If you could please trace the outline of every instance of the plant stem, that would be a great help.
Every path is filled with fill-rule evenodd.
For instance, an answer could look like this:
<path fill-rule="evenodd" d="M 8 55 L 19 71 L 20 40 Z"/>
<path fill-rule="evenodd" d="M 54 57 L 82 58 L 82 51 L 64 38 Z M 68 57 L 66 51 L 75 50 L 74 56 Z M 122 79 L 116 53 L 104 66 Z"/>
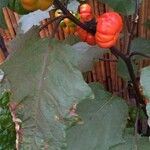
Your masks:
<path fill-rule="evenodd" d="M 136 79 L 136 78 L 133 67 L 131 60 L 127 58 L 125 61 L 126 65 L 127 66 L 130 77 L 133 84 L 134 89 L 136 94 L 135 93 L 136 98 L 135 96 L 136 100 L 136 104 L 138 108 L 140 104 L 144 104 L 143 99 L 143 97 L 139 89 L 139 85 Z"/>
<path fill-rule="evenodd" d="M 40 31 L 46 27 L 50 24 L 53 23 L 53 22 L 61 19 L 61 20 L 65 18 L 67 16 L 58 16 L 60 17 L 56 17 L 52 19 L 51 19 L 48 21 L 46 21 L 48 22 L 40 27 Z"/>
<path fill-rule="evenodd" d="M 133 67 L 130 57 L 129 57 L 126 55 L 125 55 L 117 49 L 114 47 L 110 48 L 110 49 L 112 53 L 112 54 L 117 55 L 124 61 L 127 67 L 131 80 L 133 84 L 133 89 L 134 87 L 136 98 L 135 96 L 136 100 L 136 103 L 137 107 L 140 107 L 140 103 L 142 105 L 144 105 L 143 97 L 140 91 L 138 82 L 137 82 Z"/>
<path fill-rule="evenodd" d="M 58 0 L 54 0 L 54 3 L 52 3 L 56 6 L 54 7 L 61 9 L 65 16 L 66 14 L 68 18 L 76 24 L 87 31 L 88 32 L 89 32 L 94 35 L 95 33 L 95 29 L 94 29 L 90 27 L 85 24 L 84 24 L 81 22 L 74 16 L 68 11 L 70 10 L 66 10 L 68 9 Z"/>

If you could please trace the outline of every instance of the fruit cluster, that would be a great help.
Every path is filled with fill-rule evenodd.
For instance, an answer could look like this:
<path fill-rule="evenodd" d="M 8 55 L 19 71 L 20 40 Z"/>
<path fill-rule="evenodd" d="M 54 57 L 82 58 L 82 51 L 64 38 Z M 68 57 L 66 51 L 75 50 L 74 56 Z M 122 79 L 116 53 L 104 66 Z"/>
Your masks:
<path fill-rule="evenodd" d="M 97 20 L 94 22 L 96 27 L 96 32 L 94 35 L 90 33 L 78 26 L 68 18 L 64 18 L 60 23 L 60 25 L 62 28 L 66 38 L 69 34 L 74 33 L 83 41 L 86 42 L 91 45 L 95 45 L 96 44 L 103 48 L 109 48 L 115 45 L 123 26 L 123 22 L 121 17 L 118 13 L 114 12 L 108 12 L 103 14 L 99 16 L 95 19 L 92 13 L 92 9 L 90 5 L 86 3 L 82 4 L 79 7 L 78 13 L 71 12 L 78 20 L 79 18 L 81 22 L 91 27 L 92 29 L 93 20 Z M 22 5 L 26 10 L 33 11 L 38 10 L 36 9 L 44 10 L 48 9 L 53 3 L 54 0 L 21 0 Z M 63 14 L 62 10 L 58 9 L 55 12 L 55 17 L 58 17 L 63 15 Z"/>
<path fill-rule="evenodd" d="M 103 14 L 98 17 L 97 16 L 96 23 L 97 21 L 96 29 L 96 33 L 97 34 L 93 35 L 89 33 L 83 29 L 79 27 L 78 26 L 76 35 L 78 35 L 82 41 L 86 42 L 91 45 L 93 45 L 98 44 L 100 47 L 105 48 L 109 48 L 115 45 L 123 26 L 122 18 L 121 17 L 118 13 L 114 12 L 108 12 Z M 81 5 L 79 10 L 80 16 L 80 21 L 84 23 L 90 22 L 93 19 L 92 10 L 91 6 L 87 4 L 82 4 L 84 5 Z"/>

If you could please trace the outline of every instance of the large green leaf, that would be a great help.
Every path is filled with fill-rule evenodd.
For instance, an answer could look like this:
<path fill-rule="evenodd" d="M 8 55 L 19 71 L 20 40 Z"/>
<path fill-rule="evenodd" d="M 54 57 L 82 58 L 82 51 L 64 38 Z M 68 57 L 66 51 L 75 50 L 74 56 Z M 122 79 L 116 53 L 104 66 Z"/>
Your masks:
<path fill-rule="evenodd" d="M 140 82 L 141 84 L 143 93 L 147 99 L 149 99 L 150 102 L 150 66 L 148 67 L 146 67 L 142 69 L 141 74 Z"/>
<path fill-rule="evenodd" d="M 149 138 L 147 137 L 141 137 L 140 135 L 136 135 L 136 136 L 132 133 L 129 132 L 125 132 L 124 137 L 124 143 L 111 147 L 109 150 L 149 150 L 150 146 Z"/>
<path fill-rule="evenodd" d="M 98 1 L 102 1 L 106 3 L 116 11 L 117 11 L 124 15 L 132 15 L 135 11 L 135 3 L 136 5 L 135 0 L 100 0 Z"/>
<path fill-rule="evenodd" d="M 119 144 L 123 142 L 122 135 L 122 133 L 124 129 L 126 124 L 127 114 L 127 107 L 124 101 L 124 100 L 105 91 L 100 87 L 96 84 L 97 85 L 94 84 L 90 85 L 95 95 L 95 99 L 91 100 L 87 99 L 78 104 L 77 111 L 77 112 L 80 116 L 82 119 L 83 123 L 72 127 L 68 129 L 67 136 L 67 140 L 68 146 L 67 150 L 109 150 L 110 147 L 114 145 Z"/>
<path fill-rule="evenodd" d="M 139 52 L 150 56 L 150 40 L 149 40 L 142 38 L 138 37 L 140 38 L 136 38 L 132 41 L 131 46 L 131 51 L 134 52 Z M 146 57 L 141 56 L 137 55 L 139 56 L 134 56 L 135 59 L 140 60 L 138 59 L 143 59 Z"/>
<path fill-rule="evenodd" d="M 1 0 L 0 3 L 0 28 L 6 28 L 6 25 L 3 13 L 2 8 L 7 6 L 8 2 L 8 0 Z"/>
<path fill-rule="evenodd" d="M 80 71 L 77 68 L 77 60 L 78 56 L 76 52 L 72 50 L 71 46 L 63 44 L 59 41 L 51 39 L 41 39 L 38 35 L 38 31 L 33 29 L 25 35 L 19 35 L 12 43 L 9 47 L 14 51 L 10 56 L 10 57 L 2 66 L 2 68 L 5 73 L 6 77 L 9 81 L 11 86 L 11 91 L 13 94 L 12 100 L 17 102 L 21 102 L 20 110 L 18 108 L 18 114 L 22 121 L 23 135 L 23 140 L 21 146 L 21 150 L 33 150 L 38 149 L 38 150 L 46 148 L 52 150 L 59 150 L 66 145 L 65 142 L 65 131 L 66 127 L 64 119 L 68 115 L 70 107 L 74 104 L 86 98 L 93 98 L 93 94 L 90 88 L 84 81 Z"/>

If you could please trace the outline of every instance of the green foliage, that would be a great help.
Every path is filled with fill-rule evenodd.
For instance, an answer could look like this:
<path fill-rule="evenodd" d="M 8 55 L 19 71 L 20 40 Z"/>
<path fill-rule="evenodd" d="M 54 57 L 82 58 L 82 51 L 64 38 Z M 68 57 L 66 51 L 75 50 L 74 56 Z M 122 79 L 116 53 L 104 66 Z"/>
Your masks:
<path fill-rule="evenodd" d="M 150 145 L 149 138 L 147 137 L 142 137 L 139 135 L 134 136 L 136 135 L 134 135 L 133 130 L 129 129 L 128 128 L 124 134 L 124 143 L 120 144 L 117 145 L 112 147 L 112 148 L 109 149 L 112 150 L 149 150 Z"/>
<path fill-rule="evenodd" d="M 78 37 L 72 34 L 68 36 L 63 42 L 66 44 L 73 45 L 79 42 L 80 40 Z"/>
<path fill-rule="evenodd" d="M 114 9 L 116 11 L 122 14 L 122 15 L 126 15 L 125 16 L 134 14 L 135 10 L 135 4 L 136 4 L 135 0 L 102 0 L 104 3 L 108 4 L 108 5 Z M 100 0 L 98 1 L 102 1 L 101 0 Z"/>
<path fill-rule="evenodd" d="M 126 127 L 129 128 L 133 128 L 135 125 L 136 118 L 138 109 L 136 108 L 138 107 L 129 107 L 128 120 Z"/>
<path fill-rule="evenodd" d="M 107 92 L 103 90 L 103 88 L 97 84 L 89 84 L 92 89 L 95 95 L 95 99 L 93 100 L 87 99 L 79 103 L 77 108 L 77 112 L 82 119 L 82 122 L 78 125 L 72 127 L 68 129 L 67 136 L 67 140 L 68 146 L 67 150 L 109 150 L 110 147 L 119 144 L 123 142 L 122 135 L 124 129 L 126 124 L 127 114 L 127 107 L 125 103 L 122 99 Z"/>
<path fill-rule="evenodd" d="M 148 40 L 143 38 L 137 37 L 139 38 L 136 38 L 132 41 L 131 46 L 131 51 L 139 52 L 150 56 L 150 40 Z M 134 56 L 134 59 L 139 60 L 140 59 L 141 60 L 145 58 L 145 57 L 140 56 L 138 55 L 139 56 Z"/>
<path fill-rule="evenodd" d="M 130 81 L 131 80 L 129 74 L 128 69 L 125 63 L 122 59 L 119 58 L 118 60 L 117 67 L 117 71 L 119 76 L 126 81 Z M 135 65 L 133 61 L 132 63 L 135 74 L 137 73 L 137 66 L 136 63 Z"/>
<path fill-rule="evenodd" d="M 4 17 L 2 9 L 4 7 L 8 7 L 12 10 L 17 12 L 18 13 L 22 15 L 24 14 L 28 14 L 29 12 L 24 9 L 23 8 L 21 4 L 21 1 L 19 0 L 1 0 L 0 3 L 0 28 L 4 28 L 3 29 L 7 28 Z"/>
<path fill-rule="evenodd" d="M 2 8 L 7 6 L 8 2 L 8 0 L 1 0 L 0 3 L 0 28 L 6 28 L 6 25 L 3 13 Z"/>
<path fill-rule="evenodd" d="M 15 142 L 16 138 L 15 125 L 12 120 L 12 118 L 8 105 L 10 98 L 10 93 L 8 92 L 4 92 L 6 93 L 1 93 L 0 98 L 0 150 L 14 150 L 15 148 Z"/>
<path fill-rule="evenodd" d="M 74 50 L 78 53 L 79 53 L 79 57 L 80 55 L 78 63 L 79 68 L 82 72 L 86 72 L 92 70 L 93 65 L 94 61 L 100 60 L 98 59 L 103 56 L 103 54 L 109 53 L 109 50 L 108 49 L 104 49 L 97 46 L 93 46 L 86 44 L 88 43 L 82 42 L 78 42 L 80 43 L 77 43 L 72 46 Z"/>
<path fill-rule="evenodd" d="M 150 66 L 148 67 L 146 67 L 142 69 L 141 74 L 140 82 L 141 84 L 143 93 L 145 96 L 149 101 L 150 103 Z"/>
<path fill-rule="evenodd" d="M 27 14 L 30 12 L 26 10 L 22 7 L 21 2 L 21 0 L 7 0 L 9 1 L 8 6 L 10 9 L 16 12 L 21 15 Z"/>
<path fill-rule="evenodd" d="M 84 72 L 91 70 L 93 62 L 104 54 L 109 52 L 108 48 L 105 50 L 95 46 L 90 46 L 82 42 L 79 42 L 79 39 L 73 36 L 67 37 L 69 38 L 62 42 L 52 39 L 41 39 L 39 36 L 39 29 L 33 28 L 28 33 L 19 35 L 10 43 L 9 47 L 12 51 L 6 62 L 2 65 L 0 67 L 4 72 L 5 76 L 0 85 L 0 95 L 0 150 L 11 150 L 15 149 L 15 143 L 16 135 L 15 128 L 8 105 L 10 98 L 10 93 L 6 92 L 2 94 L 8 87 L 12 94 L 10 100 L 19 104 L 16 111 L 17 115 L 22 121 L 22 125 L 21 126 L 23 130 L 22 141 L 20 146 L 20 150 L 39 150 L 43 149 L 54 150 L 135 150 L 135 146 L 137 150 L 148 150 L 150 146 L 148 139 L 138 135 L 134 136 L 132 132 L 126 132 L 123 134 L 126 125 L 128 114 L 127 106 L 122 98 L 117 97 L 110 93 L 105 91 L 103 87 L 97 83 L 93 83 L 88 86 L 83 79 L 81 71 Z M 116 11 L 126 16 L 131 15 L 135 12 L 135 0 L 100 0 L 106 3 Z M 137 38 L 132 41 L 131 48 L 131 52 L 140 52 L 149 56 L 150 40 L 146 40 L 141 38 Z M 146 98 L 150 99 L 149 85 L 150 75 L 150 67 L 142 69 L 140 82 L 142 87 L 143 93 Z M 25 14 L 30 13 L 23 9 L 20 0 L 7 0 L 0 3 L 0 8 L 7 6 L 20 14 Z M 127 67 L 124 61 L 120 59 L 118 59 L 117 69 L 119 74 L 124 80 L 129 81 L 130 78 Z M 129 115 L 131 120 L 128 125 L 128 127 L 133 127 L 136 119 L 137 109 L 135 108 L 130 109 Z M 68 9 L 78 7 L 78 3 L 73 0 L 63 0 L 64 3 L 69 2 Z M 75 103 L 77 105 L 76 116 L 71 116 L 71 111 Z M 150 117 L 150 105 L 149 103 L 146 108 L 149 119 Z M 133 63 L 135 74 L 137 71 L 137 66 Z M 134 56 L 135 61 L 142 57 Z M 0 24 L 0 25 L 1 27 L 4 23 L 4 18 Z M 80 0 L 81 4 L 84 0 Z M 148 121 L 150 126 L 150 119 Z"/>
<path fill-rule="evenodd" d="M 73 50 L 71 46 L 65 44 L 60 42 L 53 39 L 41 39 L 38 35 L 38 30 L 33 29 L 25 35 L 20 35 L 12 42 L 10 46 L 13 52 L 10 56 L 10 58 L 1 66 L 6 75 L 6 78 L 10 81 L 12 96 L 12 100 L 17 102 L 17 103 L 21 102 L 21 109 L 19 109 L 17 113 L 20 119 L 23 121 L 22 126 L 24 132 L 21 146 L 20 150 L 43 149 L 48 146 L 48 149 L 55 150 L 63 148 L 67 145 L 65 144 L 66 130 L 66 123 L 64 118 L 69 117 L 69 111 L 73 104 L 79 102 L 84 99 L 93 98 L 93 94 L 91 90 L 88 86 L 84 81 L 80 71 L 77 68 L 77 62 L 78 54 Z"/>

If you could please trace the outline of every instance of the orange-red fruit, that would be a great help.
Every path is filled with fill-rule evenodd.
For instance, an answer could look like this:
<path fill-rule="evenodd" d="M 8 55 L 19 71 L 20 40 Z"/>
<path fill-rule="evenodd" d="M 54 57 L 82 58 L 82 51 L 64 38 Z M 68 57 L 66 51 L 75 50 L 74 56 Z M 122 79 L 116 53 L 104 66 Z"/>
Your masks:
<path fill-rule="evenodd" d="M 93 18 L 92 13 L 92 9 L 90 5 L 88 4 L 82 4 L 80 7 L 79 12 L 80 16 L 80 20 L 84 21 L 82 22 L 87 22 L 91 20 Z"/>
<path fill-rule="evenodd" d="M 115 45 L 118 38 L 119 34 L 121 31 L 123 26 L 123 22 L 121 17 L 118 13 L 114 12 L 108 12 L 103 14 L 97 18 L 97 26 L 95 38 L 96 38 L 96 42 L 100 47 L 105 48 L 109 48 Z"/>
<path fill-rule="evenodd" d="M 96 36 L 94 36 L 83 29 L 78 26 L 76 31 L 76 35 L 80 37 L 79 38 L 82 40 L 80 41 L 86 42 L 90 45 L 95 45 L 96 44 L 95 37 Z"/>

